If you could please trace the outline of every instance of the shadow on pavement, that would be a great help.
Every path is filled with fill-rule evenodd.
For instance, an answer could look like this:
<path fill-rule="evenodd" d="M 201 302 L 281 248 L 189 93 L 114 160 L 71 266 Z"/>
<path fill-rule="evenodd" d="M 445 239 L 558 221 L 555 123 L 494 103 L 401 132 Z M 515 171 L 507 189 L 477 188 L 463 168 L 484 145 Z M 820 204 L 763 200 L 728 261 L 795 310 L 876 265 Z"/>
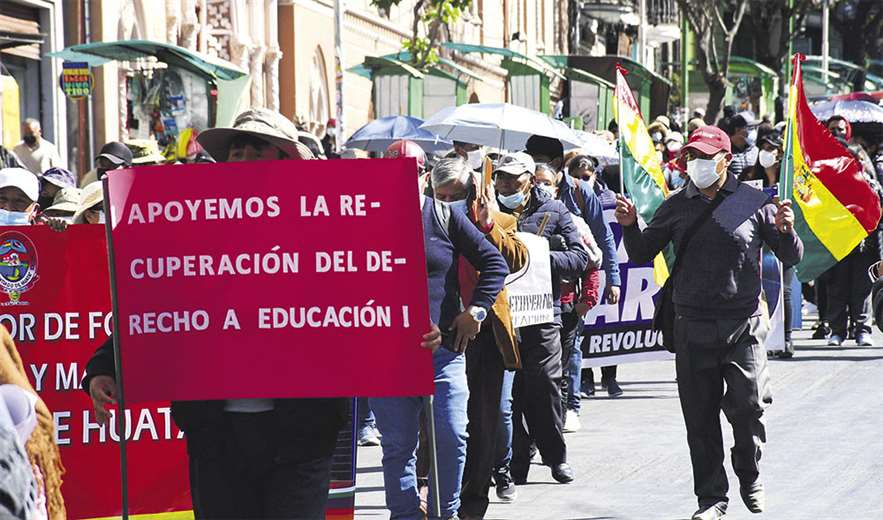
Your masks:
<path fill-rule="evenodd" d="M 369 467 L 363 467 L 357 468 L 357 474 L 371 473 L 375 473 L 375 472 L 379 473 L 382 472 L 382 466 L 373 466 Z"/>

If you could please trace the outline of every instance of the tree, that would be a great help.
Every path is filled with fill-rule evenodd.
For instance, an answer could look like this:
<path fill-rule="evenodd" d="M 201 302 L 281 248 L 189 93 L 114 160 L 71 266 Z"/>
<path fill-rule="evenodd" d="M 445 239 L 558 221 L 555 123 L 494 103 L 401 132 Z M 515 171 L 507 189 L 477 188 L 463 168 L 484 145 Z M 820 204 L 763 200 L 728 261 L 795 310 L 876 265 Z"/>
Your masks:
<path fill-rule="evenodd" d="M 450 28 L 471 5 L 472 0 L 416 0 L 413 9 L 412 37 L 403 44 L 403 49 L 410 52 L 412 65 L 421 70 L 425 70 L 439 61 L 439 44 L 450 35 Z M 387 12 L 393 6 L 398 6 L 402 0 L 371 0 L 373 5 Z"/>
<path fill-rule="evenodd" d="M 721 109 L 728 84 L 727 78 L 734 39 L 738 31 L 748 7 L 749 0 L 676 0 L 696 39 L 696 48 L 697 68 L 708 88 L 709 96 L 705 118 L 707 123 L 714 124 Z"/>
<path fill-rule="evenodd" d="M 866 59 L 883 59 L 883 4 L 880 0 L 841 0 L 831 14 L 832 25 L 837 28 L 843 37 L 844 53 L 847 58 L 863 67 Z"/>
<path fill-rule="evenodd" d="M 787 62 L 789 45 L 793 40 L 801 34 L 801 28 L 809 11 L 814 10 L 821 6 L 822 0 L 793 0 L 793 8 L 789 6 L 789 0 L 751 0 L 749 4 L 749 13 L 748 22 L 744 28 L 750 35 L 749 40 L 754 42 L 755 47 L 754 51 L 756 60 L 777 72 L 783 71 Z M 784 76 L 778 85 L 778 94 L 783 97 L 787 87 Z M 794 31 L 789 33 L 789 19 L 794 16 Z M 829 0 L 832 4 L 838 0 Z"/>

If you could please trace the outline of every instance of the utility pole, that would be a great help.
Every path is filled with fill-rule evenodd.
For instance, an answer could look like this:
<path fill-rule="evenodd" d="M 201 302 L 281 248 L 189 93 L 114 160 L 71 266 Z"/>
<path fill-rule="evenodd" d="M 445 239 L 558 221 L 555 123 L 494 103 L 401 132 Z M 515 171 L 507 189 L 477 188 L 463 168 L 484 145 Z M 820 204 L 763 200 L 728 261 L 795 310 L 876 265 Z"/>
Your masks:
<path fill-rule="evenodd" d="M 681 81 L 682 105 L 685 112 L 684 117 L 684 123 L 688 122 L 690 117 L 691 112 L 689 106 L 689 31 L 686 13 L 681 11 L 681 40 L 680 44 L 681 64 Z"/>
<path fill-rule="evenodd" d="M 344 0 L 334 0 L 335 28 L 335 88 L 336 92 L 335 103 L 335 119 L 336 123 L 335 132 L 335 144 L 336 152 L 340 150 L 344 141 L 344 64 L 343 45 L 342 41 L 345 7 Z"/>
<path fill-rule="evenodd" d="M 829 24 L 830 26 L 829 13 L 829 0 L 823 0 L 822 5 L 822 47 L 821 51 L 822 57 L 822 61 L 823 77 L 826 83 L 828 82 L 829 66 L 830 42 L 829 40 L 830 36 Z"/>
<path fill-rule="evenodd" d="M 647 58 L 646 47 L 647 49 L 647 9 L 646 0 L 639 0 L 639 10 L 640 24 L 638 30 L 638 59 L 637 61 L 646 67 L 649 68 L 645 62 Z"/>

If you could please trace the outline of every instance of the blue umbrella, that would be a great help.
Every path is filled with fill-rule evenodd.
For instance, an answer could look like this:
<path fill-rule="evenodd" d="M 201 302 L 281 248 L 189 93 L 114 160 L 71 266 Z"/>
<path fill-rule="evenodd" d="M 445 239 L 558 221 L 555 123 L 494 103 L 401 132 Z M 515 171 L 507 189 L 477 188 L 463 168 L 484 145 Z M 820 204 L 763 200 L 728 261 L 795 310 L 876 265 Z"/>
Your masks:
<path fill-rule="evenodd" d="M 452 148 L 452 142 L 439 139 L 435 134 L 418 127 L 424 122 L 417 118 L 406 116 L 390 116 L 371 121 L 355 132 L 345 144 L 346 148 L 356 148 L 368 151 L 385 151 L 389 145 L 397 141 L 405 139 L 415 142 L 426 152 L 434 152 Z"/>

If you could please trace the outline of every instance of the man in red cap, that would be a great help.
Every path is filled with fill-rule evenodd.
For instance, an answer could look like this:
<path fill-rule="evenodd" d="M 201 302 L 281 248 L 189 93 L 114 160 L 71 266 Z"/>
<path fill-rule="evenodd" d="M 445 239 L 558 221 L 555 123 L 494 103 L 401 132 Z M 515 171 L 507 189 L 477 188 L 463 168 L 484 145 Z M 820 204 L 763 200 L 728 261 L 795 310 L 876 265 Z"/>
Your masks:
<path fill-rule="evenodd" d="M 673 339 L 679 395 L 687 430 L 693 470 L 694 486 L 699 505 L 693 520 L 714 520 L 726 516 L 728 483 L 723 464 L 724 454 L 719 415 L 722 408 L 733 428 L 732 465 L 740 481 L 740 495 L 750 511 L 758 514 L 764 510 L 765 498 L 758 465 L 766 436 L 763 412 L 771 400 L 765 343 L 769 322 L 761 303 L 760 257 L 762 245 L 768 245 L 785 266 L 795 265 L 802 258 L 803 246 L 793 229 L 794 217 L 789 200 L 782 202 L 739 181 L 727 170 L 732 157 L 729 137 L 719 128 L 708 126 L 695 130 L 680 155 L 690 180 L 660 205 L 650 223 L 642 230 L 638 228 L 635 204 L 619 195 L 615 215 L 623 230 L 624 243 L 632 263 L 648 263 L 671 242 L 678 258 L 671 270 L 673 289 L 674 324 Z"/>

